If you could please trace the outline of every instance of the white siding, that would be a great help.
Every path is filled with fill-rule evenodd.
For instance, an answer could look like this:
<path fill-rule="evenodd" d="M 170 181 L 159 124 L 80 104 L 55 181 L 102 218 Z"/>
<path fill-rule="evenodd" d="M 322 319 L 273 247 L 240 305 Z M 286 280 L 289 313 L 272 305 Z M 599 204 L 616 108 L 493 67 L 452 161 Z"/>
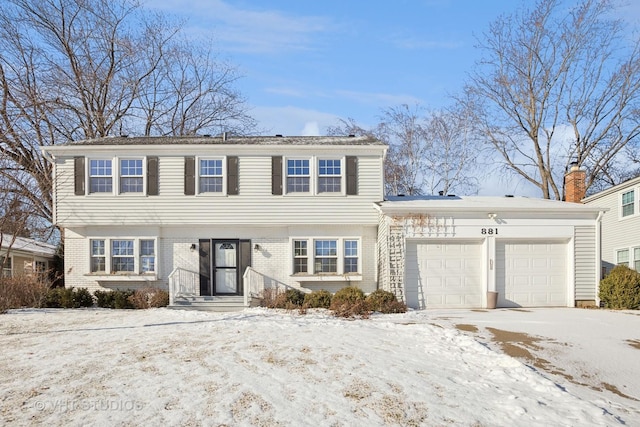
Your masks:
<path fill-rule="evenodd" d="M 271 194 L 271 156 L 239 156 L 239 196 L 200 195 L 184 196 L 184 157 L 159 157 L 159 196 L 90 194 L 76 197 L 73 192 L 73 158 L 58 158 L 56 166 L 57 172 L 57 209 L 56 216 L 57 224 L 63 227 L 101 224 L 106 225 L 134 225 L 139 224 L 176 225 L 226 224 L 247 225 L 261 224 L 268 225 L 299 224 L 377 224 L 377 214 L 371 203 L 382 199 L 381 156 L 358 156 L 358 195 L 353 196 L 337 195 L 289 195 L 275 196 Z"/>
<path fill-rule="evenodd" d="M 596 267 L 598 262 L 597 258 L 596 243 L 596 233 L 595 226 L 581 226 L 575 228 L 574 248 L 575 264 L 575 300 L 580 301 L 596 301 L 596 280 L 597 276 Z"/>

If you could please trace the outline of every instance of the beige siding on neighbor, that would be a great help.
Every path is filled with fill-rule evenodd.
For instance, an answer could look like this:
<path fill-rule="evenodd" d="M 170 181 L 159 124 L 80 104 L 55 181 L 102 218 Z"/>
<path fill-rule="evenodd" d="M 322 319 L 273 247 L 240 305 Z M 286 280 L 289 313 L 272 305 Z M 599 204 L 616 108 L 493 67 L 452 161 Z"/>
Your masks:
<path fill-rule="evenodd" d="M 56 159 L 57 178 L 56 183 L 57 210 L 56 215 L 57 224 L 63 227 L 101 224 L 106 225 L 121 225 L 152 224 L 156 225 L 245 224 L 279 225 L 286 224 L 377 224 L 378 217 L 371 202 L 382 200 L 383 193 L 381 170 L 382 156 L 358 156 L 358 196 L 332 195 L 289 195 L 275 196 L 271 194 L 271 156 L 241 155 L 239 159 L 239 196 L 200 195 L 188 196 L 183 195 L 184 179 L 184 158 L 180 156 L 159 157 L 159 196 L 95 194 L 80 196 L 73 195 L 73 157 Z"/>
<path fill-rule="evenodd" d="M 575 267 L 575 300 L 591 300 L 595 301 L 596 297 L 595 293 L 597 276 L 596 267 L 598 263 L 596 247 L 596 233 L 595 226 L 577 226 L 575 229 L 574 246 Z"/>

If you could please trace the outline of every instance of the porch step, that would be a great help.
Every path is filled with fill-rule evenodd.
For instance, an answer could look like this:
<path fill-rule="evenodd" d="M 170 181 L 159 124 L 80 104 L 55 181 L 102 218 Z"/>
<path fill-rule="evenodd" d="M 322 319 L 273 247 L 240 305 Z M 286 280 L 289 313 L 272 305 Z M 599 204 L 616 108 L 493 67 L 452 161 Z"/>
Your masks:
<path fill-rule="evenodd" d="M 245 308 L 243 296 L 182 296 L 175 298 L 173 305 L 170 305 L 169 308 L 176 309 L 185 309 L 222 312 L 236 311 L 240 311 Z M 249 303 L 252 303 L 251 298 Z"/>

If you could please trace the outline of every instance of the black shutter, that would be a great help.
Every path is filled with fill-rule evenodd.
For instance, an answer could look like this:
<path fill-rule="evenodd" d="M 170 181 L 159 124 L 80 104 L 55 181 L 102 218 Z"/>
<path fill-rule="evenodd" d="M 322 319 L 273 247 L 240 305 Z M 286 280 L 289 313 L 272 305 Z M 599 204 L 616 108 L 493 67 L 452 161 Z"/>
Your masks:
<path fill-rule="evenodd" d="M 346 156 L 346 195 L 358 195 L 358 164 L 357 157 L 353 156 Z"/>
<path fill-rule="evenodd" d="M 282 156 L 272 156 L 272 195 L 283 195 L 282 170 Z"/>
<path fill-rule="evenodd" d="M 200 296 L 208 296 L 212 295 L 211 282 L 211 242 L 207 239 L 199 239 L 199 265 L 200 287 Z"/>
<path fill-rule="evenodd" d="M 239 195 L 239 177 L 238 156 L 227 156 L 227 195 Z"/>
<path fill-rule="evenodd" d="M 250 240 L 240 240 L 239 245 L 240 254 L 239 258 L 239 262 L 240 270 L 239 269 L 240 283 L 241 285 L 238 290 L 240 295 L 244 295 L 244 274 L 247 267 L 251 266 L 251 251 L 252 249 Z"/>
<path fill-rule="evenodd" d="M 184 186 L 184 195 L 195 195 L 195 157 L 185 157 L 185 163 Z"/>
<path fill-rule="evenodd" d="M 151 196 L 155 196 L 159 194 L 158 171 L 158 157 L 147 157 L 147 195 Z"/>
<path fill-rule="evenodd" d="M 75 195 L 85 195 L 85 157 L 74 157 L 74 189 Z"/>

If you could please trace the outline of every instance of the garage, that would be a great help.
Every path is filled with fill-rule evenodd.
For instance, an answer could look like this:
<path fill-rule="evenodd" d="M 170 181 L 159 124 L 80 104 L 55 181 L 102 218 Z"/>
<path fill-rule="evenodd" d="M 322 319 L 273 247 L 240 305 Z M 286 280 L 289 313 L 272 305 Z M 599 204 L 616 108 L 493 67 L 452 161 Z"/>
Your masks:
<path fill-rule="evenodd" d="M 482 246 L 480 241 L 445 242 L 441 241 L 407 241 L 406 256 L 407 261 L 405 283 L 406 302 L 409 307 L 418 309 L 431 308 L 472 308 L 482 306 Z"/>
<path fill-rule="evenodd" d="M 498 293 L 497 307 L 536 307 L 567 306 L 567 243 L 562 241 L 547 241 L 543 242 L 521 241 L 502 242 L 496 240 L 496 289 Z"/>

